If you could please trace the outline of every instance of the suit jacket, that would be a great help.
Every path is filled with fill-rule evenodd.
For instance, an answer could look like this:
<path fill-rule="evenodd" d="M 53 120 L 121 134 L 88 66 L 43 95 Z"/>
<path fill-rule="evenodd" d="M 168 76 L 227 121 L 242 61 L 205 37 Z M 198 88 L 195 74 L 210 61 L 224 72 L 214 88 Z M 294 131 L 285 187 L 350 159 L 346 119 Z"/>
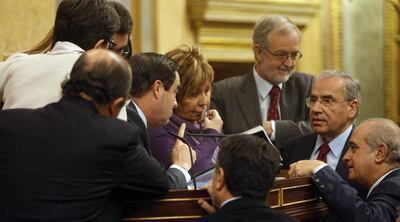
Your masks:
<path fill-rule="evenodd" d="M 202 221 L 211 222 L 267 222 L 294 222 L 298 220 L 276 210 L 272 209 L 266 205 L 266 201 L 262 200 L 257 200 L 246 198 L 240 198 L 229 202 L 216 212 L 205 217 Z"/>
<path fill-rule="evenodd" d="M 388 221 L 395 221 L 396 217 L 396 207 L 400 205 L 400 170 L 393 171 L 376 186 L 365 201 L 358 195 L 356 190 L 350 186 L 337 174 L 329 167 L 324 167 L 314 175 L 312 178 L 320 194 L 331 212 L 331 217 L 327 221 L 344 221 L 365 222 Z"/>
<path fill-rule="evenodd" d="M 283 168 L 288 169 L 291 164 L 300 160 L 309 160 L 314 148 L 317 138 L 317 133 L 308 133 L 306 134 L 300 135 L 290 139 L 281 147 L 281 152 L 283 160 Z M 345 161 L 343 161 L 343 157 L 348 149 L 348 140 L 351 136 L 351 132 L 344 146 L 338 163 L 335 170 L 337 174 L 341 176 L 343 180 L 348 180 L 348 169 L 347 165 Z M 347 182 L 352 186 L 357 189 L 362 197 L 365 197 L 368 191 L 365 188 L 354 181 Z"/>
<path fill-rule="evenodd" d="M 262 120 L 257 90 L 256 84 L 254 78 L 252 71 L 245 75 L 230 78 L 214 83 L 211 103 L 211 107 L 217 109 L 224 122 L 223 126 L 223 130 L 225 134 L 239 133 L 262 124 Z M 276 133 L 275 144 L 278 146 L 287 140 L 287 139 L 299 134 L 310 131 L 309 124 L 307 123 L 309 111 L 305 103 L 305 99 L 309 95 L 314 77 L 303 73 L 293 73 L 291 77 L 283 85 L 279 101 L 281 117 L 281 121 L 275 121 L 276 125 Z"/>
<path fill-rule="evenodd" d="M 36 221 L 90 221 L 96 219 L 102 212 L 110 197 L 112 192 L 117 190 L 123 194 L 124 198 L 145 198 L 158 197 L 168 191 L 168 178 L 156 160 L 148 155 L 143 147 L 138 144 L 137 136 L 139 129 L 131 124 L 112 118 L 98 115 L 93 105 L 84 99 L 72 97 L 64 97 L 60 101 L 35 110 L 25 109 L 13 109 L 0 112 L 0 210 L 0 221 L 32 220 Z M 122 219 L 114 217 L 115 221 Z"/>
<path fill-rule="evenodd" d="M 127 112 L 128 122 L 140 128 L 140 132 L 139 143 L 143 145 L 146 149 L 147 152 L 149 156 L 152 156 L 147 129 L 143 121 L 139 115 L 136 109 L 136 108 L 132 102 L 130 102 L 127 106 L 126 108 Z M 185 177 L 184 174 L 177 169 L 173 168 L 168 168 L 167 173 L 169 181 L 169 188 L 172 189 L 187 189 L 187 182 Z"/>

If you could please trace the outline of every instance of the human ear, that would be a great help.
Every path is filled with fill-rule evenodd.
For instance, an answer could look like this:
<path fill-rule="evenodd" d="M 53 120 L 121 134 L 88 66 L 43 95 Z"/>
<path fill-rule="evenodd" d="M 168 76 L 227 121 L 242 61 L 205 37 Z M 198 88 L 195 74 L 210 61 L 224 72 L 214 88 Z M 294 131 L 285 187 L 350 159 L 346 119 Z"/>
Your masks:
<path fill-rule="evenodd" d="M 379 144 L 377 149 L 376 152 L 375 157 L 375 161 L 376 163 L 380 163 L 384 162 L 388 155 L 388 148 L 386 144 Z"/>
<path fill-rule="evenodd" d="M 117 98 L 111 102 L 110 106 L 109 107 L 109 112 L 111 116 L 116 117 L 118 116 L 121 109 L 125 103 L 125 101 L 123 97 L 119 97 Z"/>
<path fill-rule="evenodd" d="M 216 170 L 215 179 L 214 177 L 213 184 L 214 184 L 216 189 L 218 190 L 222 190 L 223 189 L 225 185 L 224 172 L 222 168 L 221 167 L 217 167 Z"/>
<path fill-rule="evenodd" d="M 263 51 L 262 47 L 258 44 L 254 44 L 253 47 L 253 51 L 256 61 L 259 62 L 262 60 L 263 55 Z"/>
<path fill-rule="evenodd" d="M 93 48 L 96 49 L 100 49 L 98 48 L 102 49 L 106 49 L 107 45 L 105 41 L 103 40 L 105 39 L 100 39 L 102 40 L 97 41 L 94 46 Z"/>

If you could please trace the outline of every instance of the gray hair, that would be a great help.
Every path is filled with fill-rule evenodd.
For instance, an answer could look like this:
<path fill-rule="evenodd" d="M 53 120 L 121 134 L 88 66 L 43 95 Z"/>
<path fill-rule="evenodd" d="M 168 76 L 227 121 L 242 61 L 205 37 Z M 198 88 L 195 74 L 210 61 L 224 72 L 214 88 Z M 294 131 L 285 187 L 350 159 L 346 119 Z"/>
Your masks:
<path fill-rule="evenodd" d="M 363 121 L 361 124 L 368 124 L 369 132 L 365 135 L 364 139 L 368 145 L 370 150 L 374 150 L 381 144 L 385 144 L 388 148 L 388 156 L 385 161 L 394 163 L 396 162 L 400 162 L 400 127 L 394 122 L 392 120 L 380 118 L 374 118 Z"/>
<path fill-rule="evenodd" d="M 340 78 L 343 80 L 344 88 L 344 94 L 347 100 L 351 101 L 352 100 L 357 100 L 360 107 L 361 101 L 361 87 L 358 81 L 350 76 L 350 75 L 342 71 L 336 70 L 323 70 L 318 78 L 318 80 L 336 77 Z M 359 111 L 359 110 L 359 106 L 357 109 L 357 116 Z"/>
<path fill-rule="evenodd" d="M 253 30 L 253 44 L 257 44 L 261 46 L 263 49 L 267 47 L 270 35 L 274 31 L 278 29 L 280 33 L 285 34 L 289 33 L 292 31 L 296 31 L 299 37 L 299 40 L 301 40 L 301 33 L 299 29 L 297 27 L 290 19 L 285 16 L 279 15 L 272 15 L 270 16 L 265 16 L 260 18 L 256 23 Z"/>

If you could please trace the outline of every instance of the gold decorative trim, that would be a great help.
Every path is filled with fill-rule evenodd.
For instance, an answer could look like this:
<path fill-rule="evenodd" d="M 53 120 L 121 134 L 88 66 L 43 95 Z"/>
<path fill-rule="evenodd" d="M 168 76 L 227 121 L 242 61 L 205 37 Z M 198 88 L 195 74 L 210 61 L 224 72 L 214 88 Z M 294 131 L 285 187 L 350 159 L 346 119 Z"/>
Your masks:
<path fill-rule="evenodd" d="M 327 46 L 326 64 L 328 69 L 343 70 L 343 20 L 343 6 L 342 0 L 328 0 L 328 8 L 327 12 L 328 16 L 328 29 L 327 37 L 328 39 Z"/>
<path fill-rule="evenodd" d="M 385 75 L 384 80 L 385 84 L 384 91 L 385 102 L 384 100 L 385 113 L 385 117 L 391 119 L 400 125 L 400 91 L 399 87 L 400 79 L 400 74 L 399 64 L 400 60 L 399 53 L 400 48 L 399 45 L 399 30 L 400 24 L 399 19 L 400 13 L 398 8 L 400 5 L 399 1 L 393 0 L 385 0 L 384 3 L 384 65 Z"/>
<path fill-rule="evenodd" d="M 315 201 L 319 198 L 317 194 L 314 198 L 309 199 L 305 199 L 300 201 L 296 201 L 288 203 L 284 203 L 284 190 L 288 190 L 295 189 L 303 187 L 309 187 L 313 186 L 310 184 L 306 184 L 308 185 L 304 185 L 294 186 L 282 188 L 282 199 L 281 201 L 282 205 L 280 206 L 288 206 L 302 203 Z"/>
<path fill-rule="evenodd" d="M 277 201 L 278 199 L 278 203 L 277 205 L 273 205 L 269 206 L 272 208 L 276 208 L 282 206 L 282 190 L 280 189 L 273 189 L 269 191 L 269 195 L 273 192 L 277 192 L 278 194 Z"/>

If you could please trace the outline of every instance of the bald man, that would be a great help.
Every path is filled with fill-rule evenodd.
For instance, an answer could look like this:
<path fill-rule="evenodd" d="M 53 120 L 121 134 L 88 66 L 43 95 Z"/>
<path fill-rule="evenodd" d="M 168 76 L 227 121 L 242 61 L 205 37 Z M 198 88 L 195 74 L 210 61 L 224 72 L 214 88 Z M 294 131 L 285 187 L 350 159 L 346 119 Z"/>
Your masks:
<path fill-rule="evenodd" d="M 146 150 L 138 143 L 139 128 L 115 118 L 128 97 L 132 78 L 130 67 L 124 59 L 111 51 L 101 50 L 94 50 L 84 53 L 73 66 L 69 79 L 63 82 L 62 87 L 63 98 L 59 101 L 38 109 L 13 109 L 0 112 L 0 179 L 0 221 L 18 221 L 22 220 L 47 221 L 95 221 L 107 204 L 113 191 L 118 191 L 125 198 L 135 198 L 139 196 L 149 198 L 156 197 L 168 191 L 169 185 L 168 176 L 157 161 L 147 154 Z M 175 147 L 177 154 L 189 156 L 186 145 L 178 141 Z M 108 221 L 121 221 L 120 217 Z"/>

